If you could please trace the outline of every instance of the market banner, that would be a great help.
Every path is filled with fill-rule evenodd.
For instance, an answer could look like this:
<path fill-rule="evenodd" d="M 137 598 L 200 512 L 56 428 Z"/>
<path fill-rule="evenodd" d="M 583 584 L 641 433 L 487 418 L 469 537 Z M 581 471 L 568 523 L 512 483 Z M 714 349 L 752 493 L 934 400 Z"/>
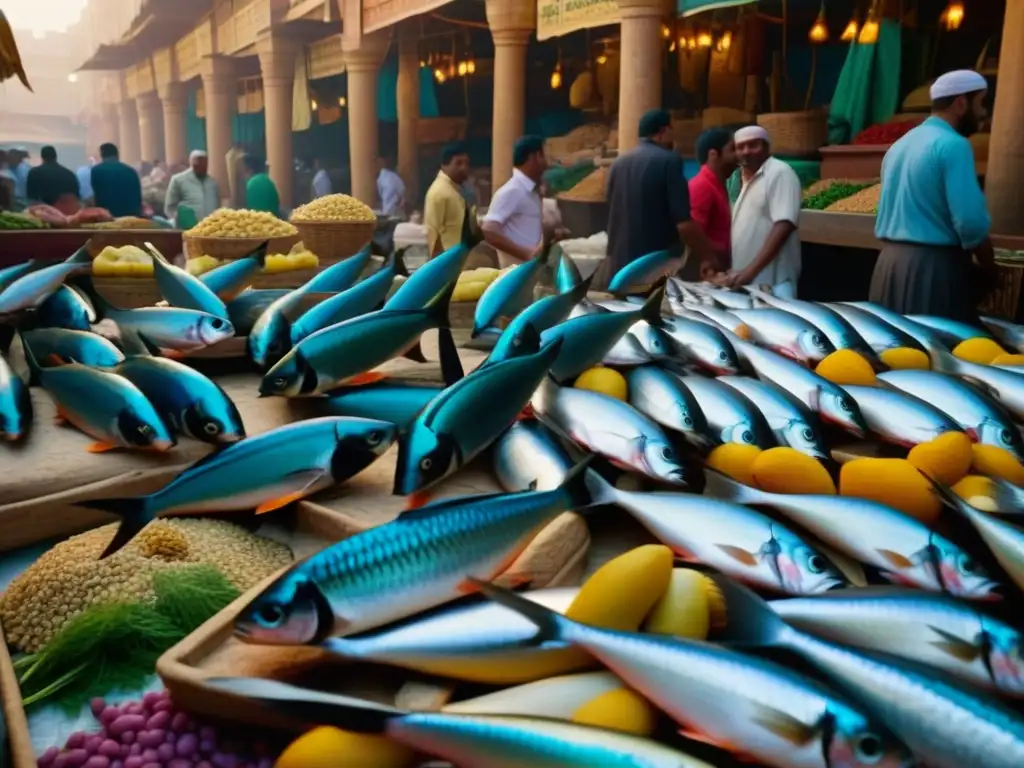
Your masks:
<path fill-rule="evenodd" d="M 684 17 L 716 9 L 740 6 L 755 3 L 757 0 L 677 0 L 677 10 L 680 16 Z"/>
<path fill-rule="evenodd" d="M 543 40 L 564 35 L 579 30 L 620 23 L 617 0 L 538 0 L 537 15 L 537 39 Z"/>

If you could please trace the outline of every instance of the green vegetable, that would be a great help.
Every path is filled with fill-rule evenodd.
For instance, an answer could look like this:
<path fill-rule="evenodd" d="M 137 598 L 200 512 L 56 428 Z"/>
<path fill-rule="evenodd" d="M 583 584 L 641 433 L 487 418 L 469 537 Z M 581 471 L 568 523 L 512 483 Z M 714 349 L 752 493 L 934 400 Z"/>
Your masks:
<path fill-rule="evenodd" d="M 21 230 L 44 229 L 47 225 L 41 220 L 28 214 L 19 213 L 8 211 L 0 211 L 0 230 Z"/>
<path fill-rule="evenodd" d="M 112 690 L 138 688 L 154 672 L 156 661 L 164 652 L 188 635 L 238 597 L 240 592 L 215 568 L 207 564 L 154 573 L 153 584 L 156 600 L 149 603 L 114 602 L 95 605 L 68 622 L 40 652 L 17 659 L 15 663 L 24 706 L 29 707 L 60 694 L 54 703 L 70 711 L 76 711 L 93 696 L 102 696 Z"/>
<path fill-rule="evenodd" d="M 862 184 L 836 183 L 821 191 L 806 198 L 803 202 L 802 208 L 812 210 L 822 210 L 839 201 L 847 198 L 874 184 Z"/>

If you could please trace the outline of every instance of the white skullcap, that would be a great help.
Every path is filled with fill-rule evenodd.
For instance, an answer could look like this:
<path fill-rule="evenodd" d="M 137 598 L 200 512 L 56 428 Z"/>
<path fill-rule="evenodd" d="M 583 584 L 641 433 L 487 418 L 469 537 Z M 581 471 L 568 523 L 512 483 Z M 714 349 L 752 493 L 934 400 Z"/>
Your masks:
<path fill-rule="evenodd" d="M 769 143 L 769 134 L 763 127 L 756 125 L 752 125 L 737 130 L 734 135 L 734 140 L 736 144 L 756 140 L 762 140 Z"/>
<path fill-rule="evenodd" d="M 190 163 L 199 158 L 205 158 L 208 156 L 206 151 L 196 149 L 191 152 L 189 156 L 189 161 Z"/>
<path fill-rule="evenodd" d="M 958 96 L 988 89 L 988 83 L 982 75 L 972 70 L 955 70 L 944 74 L 937 78 L 930 88 L 930 99 L 935 100 Z"/>

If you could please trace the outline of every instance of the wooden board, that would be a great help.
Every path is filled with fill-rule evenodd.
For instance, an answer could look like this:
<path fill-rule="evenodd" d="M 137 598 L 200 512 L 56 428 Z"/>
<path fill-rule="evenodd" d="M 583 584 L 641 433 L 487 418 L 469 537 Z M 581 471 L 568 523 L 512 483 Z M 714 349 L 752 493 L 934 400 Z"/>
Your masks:
<path fill-rule="evenodd" d="M 876 238 L 874 233 L 876 217 L 870 214 L 801 210 L 799 232 L 801 242 L 876 250 L 881 250 L 882 242 Z M 1024 236 L 1013 236 L 992 234 L 993 247 L 1011 250 L 1024 250 Z"/>
<path fill-rule="evenodd" d="M 118 243 L 118 233 L 123 231 L 122 244 L 136 241 L 140 232 L 145 233 L 146 238 L 170 259 L 182 252 L 182 234 L 181 230 L 159 229 L 100 230 L 84 229 L 44 229 L 40 230 L 0 230 L 0 268 L 18 264 L 31 259 L 43 262 L 61 261 L 68 257 L 89 240 L 101 234 L 104 244 Z"/>
<path fill-rule="evenodd" d="M 97 291 L 114 307 L 128 309 L 155 305 L 163 300 L 154 279 L 148 276 L 128 277 L 106 276 L 93 276 L 93 284 Z M 303 269 L 267 274 L 259 273 L 253 277 L 251 285 L 255 289 L 270 289 L 295 288 L 304 284 L 317 274 L 319 270 Z M 315 300 L 307 302 L 308 307 L 334 294 L 314 294 Z"/>

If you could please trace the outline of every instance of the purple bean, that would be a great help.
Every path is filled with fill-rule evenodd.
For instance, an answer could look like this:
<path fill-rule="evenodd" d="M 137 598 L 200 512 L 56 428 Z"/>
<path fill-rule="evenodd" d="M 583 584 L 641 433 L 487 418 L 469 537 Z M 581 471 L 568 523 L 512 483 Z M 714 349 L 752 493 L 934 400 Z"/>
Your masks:
<path fill-rule="evenodd" d="M 129 756 L 141 755 L 144 750 L 144 748 L 137 742 L 129 746 L 128 752 Z"/>
<path fill-rule="evenodd" d="M 136 702 L 128 704 L 124 706 L 124 714 L 142 714 L 143 708 L 141 704 Z"/>
<path fill-rule="evenodd" d="M 163 699 L 155 703 L 152 708 L 153 712 L 165 711 L 172 712 L 173 710 L 173 704 L 167 699 Z"/>
<path fill-rule="evenodd" d="M 216 748 L 216 741 L 208 739 L 204 739 L 199 742 L 199 749 L 200 753 L 206 755 L 210 754 L 214 752 Z"/>
<path fill-rule="evenodd" d="M 67 753 L 61 753 L 56 756 L 52 765 L 52 768 L 67 768 Z"/>
<path fill-rule="evenodd" d="M 88 735 L 85 741 L 84 747 L 89 754 L 92 755 L 96 754 L 100 745 L 104 742 L 104 737 L 98 734 Z"/>
<path fill-rule="evenodd" d="M 116 759 L 111 761 L 109 768 L 124 768 L 124 764 L 122 760 Z"/>
<path fill-rule="evenodd" d="M 120 757 L 122 745 L 112 739 L 105 739 L 99 746 L 98 750 L 99 754 L 112 758 Z"/>
<path fill-rule="evenodd" d="M 64 747 L 67 749 L 76 749 L 84 747 L 87 738 L 87 734 L 81 731 L 76 731 L 69 736 Z"/>
<path fill-rule="evenodd" d="M 146 723 L 146 729 L 163 729 L 167 727 L 171 719 L 170 713 L 166 711 L 159 711 L 150 716 Z"/>
<path fill-rule="evenodd" d="M 156 749 L 161 762 L 166 763 L 175 757 L 175 750 L 173 745 L 165 742 Z"/>
<path fill-rule="evenodd" d="M 179 757 L 173 759 L 166 764 L 166 768 L 192 768 L 193 764 L 191 760 Z"/>
<path fill-rule="evenodd" d="M 99 719 L 102 725 L 108 726 L 122 714 L 121 710 L 114 706 L 108 704 L 102 711 Z"/>
<path fill-rule="evenodd" d="M 121 734 L 120 739 L 122 744 L 130 745 L 137 740 L 137 732 L 130 730 Z"/>
<path fill-rule="evenodd" d="M 118 737 L 126 731 L 140 731 L 145 725 L 146 720 L 142 715 L 134 714 L 123 714 L 108 725 L 108 730 L 112 736 Z"/>
<path fill-rule="evenodd" d="M 209 762 L 205 760 L 201 760 L 196 764 L 195 768 L 214 768 L 214 766 Z"/>
<path fill-rule="evenodd" d="M 165 768 L 162 764 L 158 762 L 150 762 L 142 765 L 141 768 Z"/>
<path fill-rule="evenodd" d="M 160 692 L 151 691 L 145 694 L 142 699 L 142 703 L 144 707 L 149 708 L 153 707 L 158 702 L 164 699 L 164 695 Z"/>
<path fill-rule="evenodd" d="M 136 755 L 128 757 L 124 761 L 124 768 L 141 768 L 144 764 L 143 760 L 141 756 Z"/>
<path fill-rule="evenodd" d="M 236 755 L 229 753 L 215 752 L 210 761 L 218 768 L 237 768 L 238 763 L 238 759 Z"/>
<path fill-rule="evenodd" d="M 145 748 L 152 748 L 154 749 L 164 742 L 165 731 L 158 729 L 153 729 L 140 732 L 137 738 L 138 742 Z"/>
<path fill-rule="evenodd" d="M 204 725 L 199 730 L 199 738 L 202 740 L 216 741 L 217 735 L 216 729 L 212 726 Z"/>
<path fill-rule="evenodd" d="M 182 712 L 178 712 L 172 717 L 170 726 L 172 730 L 178 733 L 183 732 L 188 720 L 188 715 Z"/>
<path fill-rule="evenodd" d="M 71 768 L 77 768 L 84 765 L 88 759 L 89 756 L 85 749 L 80 748 L 76 748 L 66 751 L 64 754 L 65 758 L 65 765 Z"/>
<path fill-rule="evenodd" d="M 83 767 L 84 768 L 109 768 L 110 764 L 110 760 L 108 757 L 101 755 L 93 755 L 88 758 Z"/>
<path fill-rule="evenodd" d="M 61 750 L 57 747 L 49 747 L 38 759 L 37 764 L 37 768 L 50 768 Z"/>
<path fill-rule="evenodd" d="M 157 753 L 156 749 L 143 749 L 141 753 L 142 758 L 144 763 L 158 762 L 160 758 L 158 753 Z"/>
<path fill-rule="evenodd" d="M 177 739 L 177 735 L 172 731 L 166 731 L 165 736 L 164 742 L 173 744 Z"/>
<path fill-rule="evenodd" d="M 104 698 L 100 697 L 94 697 L 90 703 L 90 709 L 95 718 L 100 718 L 99 717 L 106 706 L 106 702 Z"/>
<path fill-rule="evenodd" d="M 198 746 L 198 739 L 194 734 L 188 733 L 181 736 L 178 740 L 175 746 L 176 754 L 182 757 L 188 757 L 196 753 Z"/>

